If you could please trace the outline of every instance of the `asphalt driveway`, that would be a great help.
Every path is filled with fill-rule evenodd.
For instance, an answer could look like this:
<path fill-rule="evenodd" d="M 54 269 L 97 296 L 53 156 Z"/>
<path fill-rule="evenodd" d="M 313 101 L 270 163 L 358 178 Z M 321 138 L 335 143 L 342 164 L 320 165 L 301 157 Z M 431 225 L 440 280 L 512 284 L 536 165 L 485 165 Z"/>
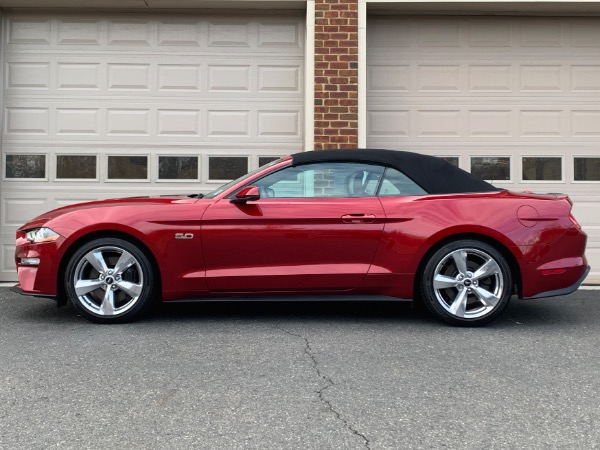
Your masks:
<path fill-rule="evenodd" d="M 254 303 L 174 305 L 160 307 L 139 323 L 120 325 L 94 325 L 77 316 L 71 307 L 57 309 L 52 301 L 19 296 L 0 287 L 0 448 L 144 448 L 281 449 L 574 448 L 600 448 L 600 291 L 580 291 L 567 297 L 532 301 L 513 301 L 501 319 L 481 329 L 461 329 L 444 325 L 402 303 Z"/>

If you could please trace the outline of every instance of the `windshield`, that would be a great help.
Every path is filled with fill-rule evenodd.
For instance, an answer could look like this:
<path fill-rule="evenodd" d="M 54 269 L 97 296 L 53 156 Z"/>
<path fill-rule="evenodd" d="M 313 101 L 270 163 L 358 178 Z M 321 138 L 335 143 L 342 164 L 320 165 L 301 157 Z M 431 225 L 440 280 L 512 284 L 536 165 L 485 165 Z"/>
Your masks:
<path fill-rule="evenodd" d="M 250 172 L 238 178 L 227 183 L 205 195 L 201 198 L 210 199 L 214 198 L 231 187 L 239 183 L 266 168 L 276 164 L 280 162 L 283 158 L 279 158 L 262 166 L 257 169 Z"/>

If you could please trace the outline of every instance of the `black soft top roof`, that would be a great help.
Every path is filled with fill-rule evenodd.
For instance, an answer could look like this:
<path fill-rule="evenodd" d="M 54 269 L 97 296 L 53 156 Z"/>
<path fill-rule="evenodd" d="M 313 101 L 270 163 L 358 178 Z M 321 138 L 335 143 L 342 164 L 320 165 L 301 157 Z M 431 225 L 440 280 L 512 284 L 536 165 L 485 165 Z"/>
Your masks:
<path fill-rule="evenodd" d="M 487 192 L 493 192 L 502 190 L 449 163 L 442 158 L 410 152 L 378 149 L 356 149 L 354 150 L 322 150 L 297 153 L 292 155 L 294 165 L 333 161 L 347 161 L 371 163 L 375 163 L 394 168 L 402 172 L 422 187 L 428 194 L 441 194 Z"/>

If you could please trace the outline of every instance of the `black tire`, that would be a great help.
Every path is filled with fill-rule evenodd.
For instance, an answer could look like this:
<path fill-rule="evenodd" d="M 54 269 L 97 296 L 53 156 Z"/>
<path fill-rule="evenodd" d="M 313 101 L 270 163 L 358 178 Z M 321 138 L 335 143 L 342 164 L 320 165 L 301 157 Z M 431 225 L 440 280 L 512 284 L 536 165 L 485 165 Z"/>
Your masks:
<path fill-rule="evenodd" d="M 117 238 L 99 238 L 91 241 L 81 246 L 72 256 L 67 264 L 64 276 L 66 296 L 80 314 L 91 321 L 98 323 L 122 323 L 137 319 L 148 307 L 156 295 L 156 277 L 151 263 L 146 254 L 135 245 L 125 240 Z"/>
<path fill-rule="evenodd" d="M 497 318 L 507 306 L 512 295 L 512 275 L 507 262 L 500 252 L 490 245 L 477 240 L 457 240 L 444 245 L 433 253 L 426 262 L 421 281 L 420 290 L 424 304 L 434 316 L 452 325 L 465 326 L 480 326 L 488 323 Z"/>

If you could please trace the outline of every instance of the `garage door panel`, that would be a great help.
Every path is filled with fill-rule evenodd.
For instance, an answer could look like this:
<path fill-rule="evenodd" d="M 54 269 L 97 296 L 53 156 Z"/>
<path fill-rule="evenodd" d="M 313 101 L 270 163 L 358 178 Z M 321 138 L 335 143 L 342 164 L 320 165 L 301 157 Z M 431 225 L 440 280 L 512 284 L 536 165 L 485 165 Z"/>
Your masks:
<path fill-rule="evenodd" d="M 37 107 L 35 102 L 31 102 L 29 106 L 22 104 L 18 104 L 22 106 L 6 106 L 4 117 L 5 115 L 4 129 L 6 135 L 25 136 L 32 137 L 47 136 L 50 132 L 50 108 L 46 107 Z"/>
<path fill-rule="evenodd" d="M 584 18 L 568 19 L 548 17 L 454 17 L 449 20 L 448 16 L 405 16 L 372 18 L 369 24 L 369 34 L 368 47 L 387 52 L 397 51 L 404 49 L 411 51 L 426 49 L 440 53 L 440 49 L 453 48 L 453 53 L 475 47 L 493 49 L 495 54 L 509 52 L 513 49 L 526 49 L 538 52 L 550 51 L 568 54 L 574 49 L 600 50 L 600 33 L 596 18 Z M 524 58 L 519 53 L 515 58 Z"/>
<path fill-rule="evenodd" d="M 385 97 L 389 93 L 437 97 L 441 94 L 451 99 L 461 98 L 466 95 L 474 99 L 492 97 L 504 98 L 513 96 L 520 99 L 526 97 L 540 101 L 548 98 L 565 99 L 578 99 L 585 101 L 589 92 L 600 92 L 600 65 L 589 65 L 569 63 L 549 64 L 542 62 L 535 64 L 511 64 L 500 62 L 495 63 L 461 64 L 445 64 L 431 60 L 417 64 L 404 64 L 376 63 L 369 65 L 368 76 L 368 91 L 372 98 Z M 413 55 L 405 55 L 401 58 L 411 57 Z"/>
<path fill-rule="evenodd" d="M 253 17 L 251 13 L 246 17 L 237 17 L 218 15 L 204 15 L 192 20 L 183 16 L 171 15 L 167 18 L 157 20 L 155 16 L 136 15 L 136 18 L 118 14 L 101 18 L 94 18 L 86 14 L 81 15 L 73 14 L 60 17 L 52 14 L 33 16 L 29 14 L 12 14 L 8 25 L 7 48 L 11 50 L 25 50 L 33 48 L 39 51 L 49 51 L 67 47 L 74 50 L 91 49 L 131 52 L 132 47 L 144 51 L 162 49 L 166 50 L 173 49 L 180 50 L 195 47 L 211 49 L 215 52 L 222 51 L 223 47 L 242 47 L 261 52 L 268 52 L 275 48 L 289 47 L 301 50 L 303 43 L 301 22 L 287 17 Z"/>
<path fill-rule="evenodd" d="M 2 198 L 2 219 L 1 223 L 3 228 L 8 227 L 17 227 L 21 225 L 31 218 L 30 210 L 40 210 L 49 206 L 49 200 L 41 193 L 37 197 L 31 198 L 25 198 L 20 195 L 17 197 L 6 197 Z"/>
<path fill-rule="evenodd" d="M 14 234 L 6 236 L 4 234 L 0 239 L 0 276 L 4 280 L 14 280 L 14 273 L 16 270 L 16 266 L 14 258 L 14 245 L 15 235 Z"/>
<path fill-rule="evenodd" d="M 415 139 L 427 139 L 452 138 L 488 142 L 492 139 L 496 141 L 510 141 L 530 146 L 536 142 L 553 142 L 556 138 L 567 139 L 572 143 L 597 142 L 600 135 L 600 107 L 584 105 L 570 108 L 557 103 L 542 105 L 533 103 L 525 104 L 517 108 L 507 102 L 496 102 L 497 107 L 490 107 L 488 102 L 464 104 L 447 101 L 446 104 L 430 103 L 427 99 L 420 101 L 413 99 L 397 106 L 389 98 L 386 102 L 372 101 L 367 112 L 368 140 L 386 136 L 396 136 L 399 142 L 407 141 L 411 142 Z"/>
<path fill-rule="evenodd" d="M 49 62 L 39 62 L 37 59 L 29 61 L 25 58 L 21 61 L 8 61 L 6 68 L 6 90 L 12 90 L 24 92 L 41 90 L 46 91 L 50 89 L 50 76 L 51 70 Z"/>
<path fill-rule="evenodd" d="M 574 212 L 589 235 L 589 252 L 593 278 L 600 279 L 600 257 L 600 208 L 597 200 L 600 174 L 593 164 L 600 155 L 600 62 L 600 20 L 587 18 L 479 17 L 405 17 L 374 18 L 367 23 L 367 144 L 371 147 L 411 150 L 451 158 L 466 170 L 487 175 L 497 186 L 518 190 L 527 189 L 539 192 L 566 192 L 575 202 Z M 576 159 L 587 158 L 577 163 L 589 165 L 575 170 Z"/>
<path fill-rule="evenodd" d="M 142 143 L 171 142 L 189 142 L 191 138 L 209 141 L 225 138 L 240 139 L 256 138 L 269 140 L 280 139 L 281 143 L 300 143 L 302 136 L 301 119 L 303 115 L 303 105 L 299 102 L 276 102 L 267 104 L 252 102 L 241 108 L 239 102 L 221 101 L 203 103 L 200 108 L 197 102 L 189 101 L 185 103 L 137 103 L 105 100 L 94 102 L 94 107 L 90 107 L 90 102 L 58 102 L 47 100 L 47 107 L 39 108 L 34 100 L 11 99 L 5 108 L 5 142 L 34 141 L 46 142 L 58 138 L 65 143 L 87 141 L 107 143 L 132 142 Z"/>
<path fill-rule="evenodd" d="M 600 65 L 588 64 L 581 64 L 571 66 L 571 72 L 570 76 L 571 80 L 571 88 L 572 92 L 595 93 L 600 93 Z"/>
<path fill-rule="evenodd" d="M 108 99 L 122 97 L 137 97 L 144 92 L 155 97 L 172 97 L 178 101 L 187 100 L 192 92 L 196 101 L 200 98 L 213 99 L 267 99 L 280 102 L 298 98 L 303 86 L 302 65 L 297 59 L 273 57 L 270 63 L 261 63 L 255 58 L 236 58 L 234 62 L 229 58 L 220 59 L 196 54 L 182 62 L 182 58 L 152 56 L 153 61 L 134 55 L 128 58 L 128 63 L 118 62 L 119 58 L 106 62 L 95 62 L 99 56 L 74 57 L 12 56 L 7 58 L 5 92 L 16 97 L 47 98 L 63 98 L 71 93 L 79 98 L 97 98 Z"/>

